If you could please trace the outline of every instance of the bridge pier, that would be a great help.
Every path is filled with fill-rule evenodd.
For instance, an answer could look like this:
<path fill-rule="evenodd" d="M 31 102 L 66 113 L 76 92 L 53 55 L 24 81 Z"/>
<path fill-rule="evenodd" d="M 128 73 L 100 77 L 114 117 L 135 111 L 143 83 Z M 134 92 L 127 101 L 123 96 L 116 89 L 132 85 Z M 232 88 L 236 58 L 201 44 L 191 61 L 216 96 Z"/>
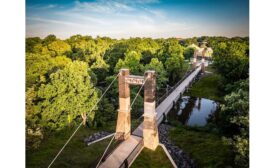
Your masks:
<path fill-rule="evenodd" d="M 129 69 L 121 69 L 119 75 L 118 83 L 119 85 L 119 106 L 117 122 L 116 129 L 115 139 L 124 140 L 130 137 L 131 130 L 131 126 L 130 103 L 130 89 L 129 85 L 126 81 L 126 76 L 127 78 L 130 74 L 129 73 Z"/>
<path fill-rule="evenodd" d="M 143 132 L 143 136 L 144 146 L 152 150 L 155 150 L 159 144 L 158 127 L 157 118 L 155 97 L 156 87 L 156 76 L 155 71 L 146 71 L 145 74 L 145 79 L 147 79 L 144 85 L 144 113 Z"/>

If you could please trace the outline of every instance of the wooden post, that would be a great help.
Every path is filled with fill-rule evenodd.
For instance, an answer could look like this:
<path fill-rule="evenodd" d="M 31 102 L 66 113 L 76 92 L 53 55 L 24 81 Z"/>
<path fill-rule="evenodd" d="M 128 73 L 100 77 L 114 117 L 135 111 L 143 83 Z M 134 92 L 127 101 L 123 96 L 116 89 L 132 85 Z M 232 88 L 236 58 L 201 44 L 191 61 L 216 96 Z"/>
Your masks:
<path fill-rule="evenodd" d="M 152 150 L 155 150 L 159 144 L 158 128 L 157 123 L 156 116 L 157 116 L 155 104 L 156 81 L 156 75 L 155 71 L 146 71 L 144 76 L 145 76 L 146 81 L 144 85 L 144 115 L 143 130 L 143 134 L 144 146 Z"/>
<path fill-rule="evenodd" d="M 131 126 L 130 103 L 130 90 L 129 85 L 126 81 L 125 79 L 129 76 L 129 69 L 121 69 L 119 75 L 118 86 L 119 84 L 119 106 L 117 122 L 116 129 L 116 134 L 115 139 L 117 139 L 124 140 L 130 137 L 131 130 Z"/>

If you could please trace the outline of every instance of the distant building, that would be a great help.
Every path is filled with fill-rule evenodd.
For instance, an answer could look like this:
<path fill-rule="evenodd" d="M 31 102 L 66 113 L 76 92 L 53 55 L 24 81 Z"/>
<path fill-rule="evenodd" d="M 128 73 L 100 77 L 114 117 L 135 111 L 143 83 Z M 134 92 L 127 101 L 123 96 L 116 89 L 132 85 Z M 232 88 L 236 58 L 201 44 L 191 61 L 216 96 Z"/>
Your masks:
<path fill-rule="evenodd" d="M 206 44 L 206 42 L 203 42 L 199 45 L 201 46 L 198 46 L 194 44 L 193 44 L 187 47 L 191 47 L 195 49 L 194 53 L 194 57 L 200 57 L 211 58 L 213 53 L 213 51 L 211 47 L 207 47 Z"/>

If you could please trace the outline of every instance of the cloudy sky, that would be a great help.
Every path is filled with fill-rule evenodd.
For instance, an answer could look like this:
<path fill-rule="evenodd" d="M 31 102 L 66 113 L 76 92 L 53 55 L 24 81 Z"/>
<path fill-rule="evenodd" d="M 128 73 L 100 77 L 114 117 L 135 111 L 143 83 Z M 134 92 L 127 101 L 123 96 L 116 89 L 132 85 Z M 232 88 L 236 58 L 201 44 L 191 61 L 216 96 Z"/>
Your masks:
<path fill-rule="evenodd" d="M 108 36 L 114 38 L 145 37 L 159 38 L 178 37 L 184 38 L 189 37 L 206 35 L 211 36 L 249 36 L 249 4 L 248 0 L 27 0 L 26 5 L 26 33 L 27 37 L 38 36 L 42 38 L 50 34 L 54 34 L 58 37 L 63 39 L 76 34 L 96 36 Z"/>

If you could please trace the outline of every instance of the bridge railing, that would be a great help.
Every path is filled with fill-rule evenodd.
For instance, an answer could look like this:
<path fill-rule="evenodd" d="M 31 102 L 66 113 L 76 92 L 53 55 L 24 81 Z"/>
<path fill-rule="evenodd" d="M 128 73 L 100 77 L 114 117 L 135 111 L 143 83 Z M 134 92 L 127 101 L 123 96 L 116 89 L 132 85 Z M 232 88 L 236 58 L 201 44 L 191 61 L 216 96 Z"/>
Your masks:
<path fill-rule="evenodd" d="M 156 101 L 156 106 L 157 106 L 165 99 L 180 85 L 194 70 L 195 69 L 191 69 L 193 70 L 187 71 L 187 73 L 185 73 L 185 74 L 182 79 L 181 79 L 169 90 Z"/>
<path fill-rule="evenodd" d="M 130 165 L 133 160 L 134 162 L 134 158 L 136 155 L 141 149 L 143 145 L 143 141 L 140 141 L 132 151 L 122 163 L 119 167 L 120 168 L 127 168 L 130 166 L 129 163 Z"/>

